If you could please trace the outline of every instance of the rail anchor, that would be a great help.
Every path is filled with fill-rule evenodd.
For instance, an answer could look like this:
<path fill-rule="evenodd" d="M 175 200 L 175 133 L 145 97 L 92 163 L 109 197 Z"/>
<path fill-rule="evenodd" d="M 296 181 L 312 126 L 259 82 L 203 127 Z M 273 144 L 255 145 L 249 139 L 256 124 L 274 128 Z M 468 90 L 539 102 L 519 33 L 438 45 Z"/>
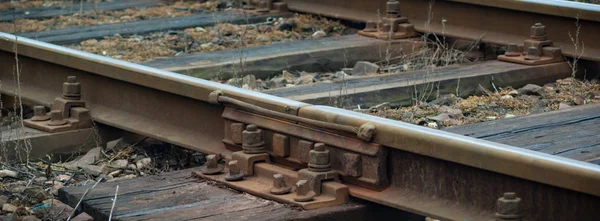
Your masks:
<path fill-rule="evenodd" d="M 81 100 L 81 86 L 76 77 L 74 76 L 69 76 L 66 82 L 63 83 L 62 92 L 62 96 L 55 99 L 51 110 L 48 114 L 44 106 L 34 106 L 34 118 L 23 120 L 26 126 L 47 132 L 61 132 L 88 128 L 92 128 L 92 120 L 88 109 L 86 105 L 85 101 Z"/>
<path fill-rule="evenodd" d="M 525 40 L 522 45 L 518 45 L 515 43 L 511 43 L 507 45 L 506 54 L 498 56 L 498 60 L 529 65 L 539 65 L 560 62 L 564 61 L 561 49 L 557 47 L 554 47 L 552 41 L 547 39 L 546 28 L 542 23 L 535 23 L 531 28 L 531 32 L 530 39 Z"/>
<path fill-rule="evenodd" d="M 401 16 L 400 11 L 400 3 L 395 0 L 391 0 L 386 3 L 386 15 L 381 20 L 377 22 L 371 21 L 367 21 L 366 26 L 364 30 L 359 31 L 359 34 L 364 36 L 381 39 L 383 40 L 400 39 L 416 36 L 416 32 L 413 25 L 409 23 L 407 18 Z"/>

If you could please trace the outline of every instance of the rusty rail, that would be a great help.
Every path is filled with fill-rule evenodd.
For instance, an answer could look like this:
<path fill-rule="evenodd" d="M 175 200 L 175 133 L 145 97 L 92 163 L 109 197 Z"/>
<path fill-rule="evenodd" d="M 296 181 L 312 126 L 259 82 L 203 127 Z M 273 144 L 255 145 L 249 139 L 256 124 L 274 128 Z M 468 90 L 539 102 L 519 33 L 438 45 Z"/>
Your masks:
<path fill-rule="evenodd" d="M 463 220 L 468 218 L 476 220 L 492 218 L 496 207 L 496 200 L 504 192 L 517 192 L 523 199 L 524 208 L 529 209 L 525 218 L 539 220 L 568 219 L 576 217 L 581 220 L 600 215 L 596 208 L 600 203 L 600 167 L 590 164 L 509 146 L 456 135 L 404 123 L 328 107 L 310 105 L 169 72 L 69 49 L 28 39 L 18 38 L 17 43 L 19 56 L 21 89 L 19 93 L 23 98 L 32 102 L 49 106 L 54 98 L 61 95 L 61 85 L 68 75 L 76 75 L 82 86 L 82 99 L 86 101 L 94 119 L 98 122 L 203 152 L 229 154 L 221 139 L 224 135 L 221 129 L 225 123 L 221 117 L 225 107 L 209 104 L 209 93 L 219 90 L 232 97 L 269 110 L 319 121 L 358 127 L 367 122 L 374 123 L 378 131 L 371 144 L 386 150 L 387 167 L 386 176 L 390 178 L 389 184 L 381 190 L 376 190 L 350 185 L 349 189 L 352 196 L 430 216 L 453 220 Z M 0 58 L 3 64 L 0 68 L 2 82 L 1 93 L 10 95 L 18 92 L 13 80 L 13 69 L 15 36 L 2 33 L 0 37 Z M 568 206 L 557 205 L 555 202 L 568 202 Z M 571 208 L 577 208 L 577 214 L 572 214 Z"/>
<path fill-rule="evenodd" d="M 570 2 L 554 1 L 520 0 L 515 1 L 509 0 L 486 1 L 470 0 L 443 0 L 433 1 L 411 0 L 399 0 L 401 13 L 412 24 L 418 32 L 429 33 L 463 39 L 480 40 L 481 42 L 502 45 L 521 42 L 530 37 L 530 26 L 536 23 L 542 23 L 546 25 L 548 38 L 553 40 L 555 46 L 560 47 L 566 56 L 580 56 L 584 59 L 596 61 L 600 61 L 600 42 L 595 39 L 600 33 L 600 6 L 596 5 Z M 360 0 L 284 0 L 288 5 L 289 9 L 297 11 L 356 21 L 377 21 L 385 13 L 387 0 L 366 1 Z M 577 34 L 580 41 L 584 43 L 585 49 L 575 47 L 570 36 L 574 38 Z M 578 17 L 581 27 L 578 33 L 575 23 Z"/>

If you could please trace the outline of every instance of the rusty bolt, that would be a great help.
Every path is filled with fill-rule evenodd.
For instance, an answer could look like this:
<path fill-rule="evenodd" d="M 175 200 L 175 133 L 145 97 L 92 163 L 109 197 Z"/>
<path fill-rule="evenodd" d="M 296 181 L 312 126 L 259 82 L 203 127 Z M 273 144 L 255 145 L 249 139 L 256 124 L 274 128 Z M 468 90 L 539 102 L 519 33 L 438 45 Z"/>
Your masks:
<path fill-rule="evenodd" d="M 311 189 L 308 181 L 306 180 L 299 180 L 296 184 L 296 194 L 298 194 L 294 197 L 294 201 L 301 202 L 305 202 L 313 200 L 316 195 L 316 193 L 312 190 Z"/>
<path fill-rule="evenodd" d="M 65 99 L 70 100 L 79 100 L 81 97 L 81 86 L 79 82 L 77 82 L 76 76 L 67 76 L 67 81 L 63 83 L 62 93 L 62 97 Z"/>
<path fill-rule="evenodd" d="M 206 162 L 202 168 L 200 170 L 201 173 L 207 175 L 212 175 L 217 174 L 223 171 L 225 166 L 218 164 L 216 155 L 207 155 L 206 158 L 207 161 Z"/>
<path fill-rule="evenodd" d="M 264 145 L 262 129 L 261 131 L 256 125 L 252 124 L 246 126 L 246 131 L 245 129 L 242 133 L 242 144 L 243 152 L 248 154 L 252 154 L 265 153 L 265 149 Z"/>
<path fill-rule="evenodd" d="M 210 104 L 220 104 L 218 100 L 218 97 L 223 95 L 222 91 L 218 90 L 214 90 L 216 91 L 213 91 L 209 94 L 208 101 Z"/>
<path fill-rule="evenodd" d="M 250 1 L 246 1 L 246 3 L 243 7 L 243 9 L 248 10 L 253 10 L 255 9 L 254 5 L 256 4 L 254 0 L 248 0 Z"/>
<path fill-rule="evenodd" d="M 543 24 L 539 23 L 537 23 L 532 26 L 531 27 L 531 35 L 530 37 L 535 40 L 539 40 L 542 41 L 547 40 L 546 28 Z"/>
<path fill-rule="evenodd" d="M 365 141 L 371 141 L 374 136 L 376 132 L 376 128 L 375 124 L 368 122 L 360 126 L 359 131 L 358 129 L 357 135 L 359 138 Z"/>
<path fill-rule="evenodd" d="M 382 24 L 382 26 L 381 31 L 387 33 L 391 31 L 391 25 L 386 23 L 384 24 Z"/>
<path fill-rule="evenodd" d="M 386 4 L 387 17 L 394 18 L 400 17 L 400 3 L 396 0 L 388 0 Z"/>
<path fill-rule="evenodd" d="M 274 2 L 273 5 L 273 9 L 279 12 L 288 12 L 289 10 L 287 4 L 288 3 L 282 2 Z"/>
<path fill-rule="evenodd" d="M 64 119 L 60 110 L 54 110 L 50 112 L 50 120 L 47 124 L 50 126 L 58 126 L 67 124 L 67 121 Z"/>
<path fill-rule="evenodd" d="M 229 170 L 225 177 L 225 180 L 230 181 L 237 181 L 242 180 L 245 174 L 243 171 L 241 171 L 238 165 L 238 161 L 236 160 L 231 160 L 230 162 L 229 160 L 228 166 Z"/>
<path fill-rule="evenodd" d="M 362 30 L 365 32 L 375 32 L 377 30 L 376 27 L 376 22 L 372 21 L 367 21 L 366 24 L 365 28 Z"/>
<path fill-rule="evenodd" d="M 270 10 L 271 5 L 271 1 L 267 0 L 260 0 L 257 5 L 256 11 L 259 12 L 269 12 Z"/>
<path fill-rule="evenodd" d="M 495 216 L 500 220 L 516 220 L 522 217 L 521 209 L 520 207 L 521 199 L 517 197 L 514 192 L 507 192 L 502 195 L 504 196 L 497 200 L 497 210 Z"/>
<path fill-rule="evenodd" d="M 325 144 L 323 143 L 316 143 L 313 150 L 309 151 L 309 161 L 308 166 L 310 171 L 317 172 L 326 172 L 330 170 L 331 168 L 330 160 L 329 155 L 329 151 L 325 149 Z"/>
<path fill-rule="evenodd" d="M 283 174 L 274 174 L 273 177 L 274 178 L 273 182 L 273 186 L 270 190 L 270 193 L 277 195 L 281 195 L 286 194 L 291 192 L 291 187 L 286 184 Z"/>
<path fill-rule="evenodd" d="M 514 57 L 519 56 L 521 54 L 518 50 L 518 45 L 514 43 L 509 43 L 507 46 L 507 51 L 505 52 L 505 56 Z"/>
<path fill-rule="evenodd" d="M 539 53 L 537 47 L 533 46 L 530 46 L 527 51 L 527 55 L 525 56 L 525 60 L 539 60 L 541 59 L 539 55 Z"/>
<path fill-rule="evenodd" d="M 47 115 L 46 108 L 43 106 L 38 105 L 34 107 L 34 116 L 30 119 L 33 121 L 45 121 L 50 119 L 50 116 Z"/>

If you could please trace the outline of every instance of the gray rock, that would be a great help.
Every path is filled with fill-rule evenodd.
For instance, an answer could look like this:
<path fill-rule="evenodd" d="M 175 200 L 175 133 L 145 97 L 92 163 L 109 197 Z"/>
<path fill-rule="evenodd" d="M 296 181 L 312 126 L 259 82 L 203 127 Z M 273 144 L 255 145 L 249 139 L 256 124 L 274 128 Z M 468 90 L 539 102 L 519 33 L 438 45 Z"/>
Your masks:
<path fill-rule="evenodd" d="M 264 42 L 269 42 L 271 39 L 265 35 L 261 34 L 257 35 L 255 39 L 257 40 L 255 41 Z"/>
<path fill-rule="evenodd" d="M 279 26 L 278 29 L 280 31 L 290 31 L 298 25 L 296 23 L 294 19 L 287 21 Z"/>
<path fill-rule="evenodd" d="M 53 186 L 51 188 L 51 192 L 54 196 L 58 196 L 59 189 L 63 188 L 64 186 L 64 184 L 60 182 L 55 182 Z"/>
<path fill-rule="evenodd" d="M 103 168 L 101 166 L 91 165 L 82 165 L 78 167 L 80 168 L 87 173 L 94 176 L 98 176 L 103 172 Z"/>
<path fill-rule="evenodd" d="M 344 71 L 339 71 L 337 72 L 336 72 L 334 76 L 335 76 L 335 78 L 339 79 L 346 78 L 350 75 L 346 74 L 348 73 Z"/>
<path fill-rule="evenodd" d="M 66 220 L 73 211 L 73 208 L 65 204 L 58 200 L 54 199 L 48 199 L 50 200 L 45 200 L 44 203 L 50 203 L 53 205 L 52 206 L 48 208 L 38 209 L 34 210 L 33 213 L 38 216 L 42 216 L 46 214 L 53 214 L 54 216 L 53 215 L 54 220 Z"/>
<path fill-rule="evenodd" d="M 353 76 L 359 76 L 364 75 L 370 73 L 376 73 L 378 72 L 380 67 L 377 65 L 373 63 L 365 61 L 358 61 L 353 68 L 352 73 Z"/>
<path fill-rule="evenodd" d="M 314 32 L 312 36 L 313 39 L 318 39 L 326 36 L 326 33 L 324 31 L 320 30 L 315 32 Z"/>
<path fill-rule="evenodd" d="M 2 205 L 8 202 L 8 196 L 6 195 L 0 195 L 0 204 Z"/>
<path fill-rule="evenodd" d="M 523 95 L 539 95 L 540 89 L 543 87 L 533 84 L 527 84 L 527 85 L 519 89 L 518 90 L 519 93 Z"/>
<path fill-rule="evenodd" d="M 247 85 L 253 90 L 255 90 L 257 88 L 256 77 L 253 75 L 247 75 L 242 78 L 242 83 Z"/>
<path fill-rule="evenodd" d="M 120 138 L 115 140 L 107 142 L 106 149 L 106 151 L 111 151 L 116 152 L 120 149 L 125 146 L 122 138 Z"/>
<path fill-rule="evenodd" d="M 203 49 L 208 49 L 212 47 L 213 45 L 213 43 L 211 42 L 207 43 L 204 43 L 199 46 Z"/>
<path fill-rule="evenodd" d="M 47 178 L 45 177 L 36 177 L 34 180 L 35 183 L 40 184 L 41 184 L 47 181 Z"/>
<path fill-rule="evenodd" d="M 127 169 L 132 170 L 136 170 L 137 168 L 138 167 L 134 164 L 129 164 L 127 167 Z"/>
<path fill-rule="evenodd" d="M 429 102 L 429 103 L 434 105 L 447 106 L 451 106 L 457 103 L 459 98 L 448 95 L 446 95 Z"/>
<path fill-rule="evenodd" d="M 11 189 L 11 192 L 14 193 L 20 193 L 24 191 L 25 190 L 25 186 L 24 185 L 21 185 L 17 186 Z"/>
<path fill-rule="evenodd" d="M 441 106 L 439 109 L 440 112 L 449 114 L 449 116 L 456 119 L 457 118 L 459 118 L 463 116 L 463 112 L 459 109 L 457 109 L 447 106 Z"/>
<path fill-rule="evenodd" d="M 559 110 L 564 109 L 570 108 L 571 106 L 565 103 L 559 103 L 559 107 L 558 108 Z"/>
<path fill-rule="evenodd" d="M 18 208 L 18 207 L 8 203 L 4 203 L 6 204 L 3 204 L 2 209 L 4 212 L 8 212 L 12 213 L 16 211 Z"/>
<path fill-rule="evenodd" d="M 73 218 L 73 219 L 70 220 L 72 221 L 92 221 L 94 220 L 91 216 L 84 212 L 81 213 Z"/>
<path fill-rule="evenodd" d="M 4 178 L 8 177 L 13 178 L 17 178 L 18 176 L 18 172 L 10 170 L 4 169 L 5 170 L 0 170 L 0 178 Z"/>
<path fill-rule="evenodd" d="M 450 115 L 447 113 L 442 113 L 438 115 L 433 117 L 427 117 L 427 119 L 433 120 L 439 122 L 443 122 L 447 121 L 451 119 Z"/>
<path fill-rule="evenodd" d="M 109 165 L 110 165 L 110 167 L 121 169 L 125 169 L 129 163 L 128 162 L 128 161 L 123 159 L 119 159 L 119 160 L 112 161 Z"/>
<path fill-rule="evenodd" d="M 369 111 L 373 112 L 382 111 L 386 109 L 387 109 L 391 108 L 391 104 L 389 102 L 385 102 L 374 106 L 370 108 L 369 107 Z"/>
<path fill-rule="evenodd" d="M 226 83 L 226 84 L 234 86 L 239 87 L 243 85 L 243 79 L 241 78 L 233 78 L 229 79 Z"/>
<path fill-rule="evenodd" d="M 266 86 L 270 89 L 285 87 L 286 84 L 290 83 L 285 78 L 281 77 L 274 77 L 276 78 L 269 79 L 267 82 Z"/>
<path fill-rule="evenodd" d="M 107 182 L 115 182 L 117 181 L 130 179 L 138 177 L 137 176 L 132 174 L 131 175 L 127 175 L 117 178 L 112 179 L 110 180 L 105 181 Z"/>
<path fill-rule="evenodd" d="M 26 216 L 21 219 L 21 221 L 40 221 L 42 220 L 34 216 L 30 215 L 31 216 Z M 72 218 L 71 220 L 73 220 Z"/>
<path fill-rule="evenodd" d="M 65 174 L 61 174 L 57 176 L 53 179 L 55 180 L 63 182 L 65 181 L 69 181 L 71 178 L 71 176 Z"/>
<path fill-rule="evenodd" d="M 149 166 L 152 161 L 152 159 L 150 158 L 145 158 L 138 160 L 136 163 L 137 168 L 140 169 L 140 170 L 145 168 Z"/>
<path fill-rule="evenodd" d="M 40 202 L 49 198 L 49 196 L 42 187 L 30 186 L 24 190 L 25 195 L 26 193 L 27 198 L 31 200 L 32 199 L 38 200 Z M 54 182 L 57 183 L 61 183 L 59 182 Z"/>
<path fill-rule="evenodd" d="M 305 74 L 307 75 L 303 75 L 294 81 L 294 84 L 297 85 L 309 84 L 314 82 L 314 76 L 310 74 Z"/>

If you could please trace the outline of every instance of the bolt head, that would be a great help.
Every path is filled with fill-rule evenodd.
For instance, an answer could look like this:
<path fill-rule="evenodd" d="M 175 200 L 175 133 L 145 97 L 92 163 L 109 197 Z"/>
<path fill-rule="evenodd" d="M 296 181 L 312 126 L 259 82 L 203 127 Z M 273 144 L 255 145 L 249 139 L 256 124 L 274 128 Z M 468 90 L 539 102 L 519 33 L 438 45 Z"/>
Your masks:
<path fill-rule="evenodd" d="M 249 131 L 257 131 L 258 127 L 256 125 L 252 124 L 248 125 L 247 124 L 246 130 Z"/>
<path fill-rule="evenodd" d="M 242 140 L 243 144 L 251 145 L 259 143 L 263 141 L 262 138 L 262 130 L 258 129 L 257 129 L 256 125 L 248 125 L 246 131 L 245 129 L 242 133 Z"/>
<path fill-rule="evenodd" d="M 312 167 L 319 169 L 328 170 L 330 166 L 330 158 L 329 151 L 325 149 L 325 144 L 321 143 L 316 143 L 313 150 L 309 151 L 309 169 Z"/>
<path fill-rule="evenodd" d="M 517 197 L 515 193 L 511 192 L 507 193 L 504 193 L 504 196 L 498 199 L 497 202 L 497 210 L 496 212 L 501 215 L 508 216 L 519 216 L 521 213 L 521 199 Z"/>
<path fill-rule="evenodd" d="M 391 29 L 391 25 L 389 24 L 383 24 L 382 27 L 382 31 L 385 32 L 389 32 Z"/>
<path fill-rule="evenodd" d="M 369 32 L 375 32 L 376 30 L 376 22 L 372 21 L 367 21 L 366 24 L 365 29 L 362 31 Z"/>
<path fill-rule="evenodd" d="M 506 56 L 515 57 L 520 55 L 520 52 L 518 50 L 518 45 L 514 43 L 510 43 L 507 45 L 507 49 L 505 53 Z"/>
<path fill-rule="evenodd" d="M 50 112 L 50 120 L 47 124 L 50 126 L 57 126 L 64 125 L 68 123 L 67 121 L 63 119 L 62 113 L 58 110 L 54 110 Z"/>
<path fill-rule="evenodd" d="M 314 146 L 314 150 L 317 151 L 325 151 L 325 144 L 323 143 L 316 143 Z"/>
<path fill-rule="evenodd" d="M 206 160 L 207 160 L 203 167 L 199 170 L 202 174 L 211 175 L 219 173 L 222 171 L 223 171 L 224 167 L 223 165 L 218 164 L 216 155 L 212 155 L 212 154 L 206 156 Z"/>
<path fill-rule="evenodd" d="M 33 121 L 45 121 L 51 118 L 47 114 L 46 109 L 44 106 L 38 105 L 34 107 L 34 116 L 30 119 Z"/>
<path fill-rule="evenodd" d="M 400 4 L 399 2 L 394 0 L 391 0 L 386 3 L 386 11 L 388 15 L 388 16 L 399 17 L 400 11 Z"/>
<path fill-rule="evenodd" d="M 76 76 L 68 76 L 67 78 L 67 82 L 70 83 L 76 83 L 77 81 L 77 80 Z"/>
<path fill-rule="evenodd" d="M 545 26 L 540 23 L 537 23 L 532 26 L 531 27 L 531 38 L 537 40 L 546 40 L 546 26 Z"/>
<path fill-rule="evenodd" d="M 516 195 L 516 193 L 512 192 L 507 192 L 503 194 L 503 197 L 504 199 L 513 200 L 517 198 Z"/>
<path fill-rule="evenodd" d="M 529 47 L 527 51 L 527 55 L 525 56 L 525 60 L 539 60 L 541 59 L 539 55 L 539 51 L 538 51 L 537 47 L 532 46 L 530 47 Z"/>
<path fill-rule="evenodd" d="M 230 173 L 238 173 L 240 170 L 238 166 L 238 161 L 236 160 L 231 160 L 230 162 L 229 160 L 228 167 L 230 171 Z"/>
<path fill-rule="evenodd" d="M 34 107 L 34 116 L 42 116 L 46 115 L 46 108 L 43 106 L 38 105 Z"/>

